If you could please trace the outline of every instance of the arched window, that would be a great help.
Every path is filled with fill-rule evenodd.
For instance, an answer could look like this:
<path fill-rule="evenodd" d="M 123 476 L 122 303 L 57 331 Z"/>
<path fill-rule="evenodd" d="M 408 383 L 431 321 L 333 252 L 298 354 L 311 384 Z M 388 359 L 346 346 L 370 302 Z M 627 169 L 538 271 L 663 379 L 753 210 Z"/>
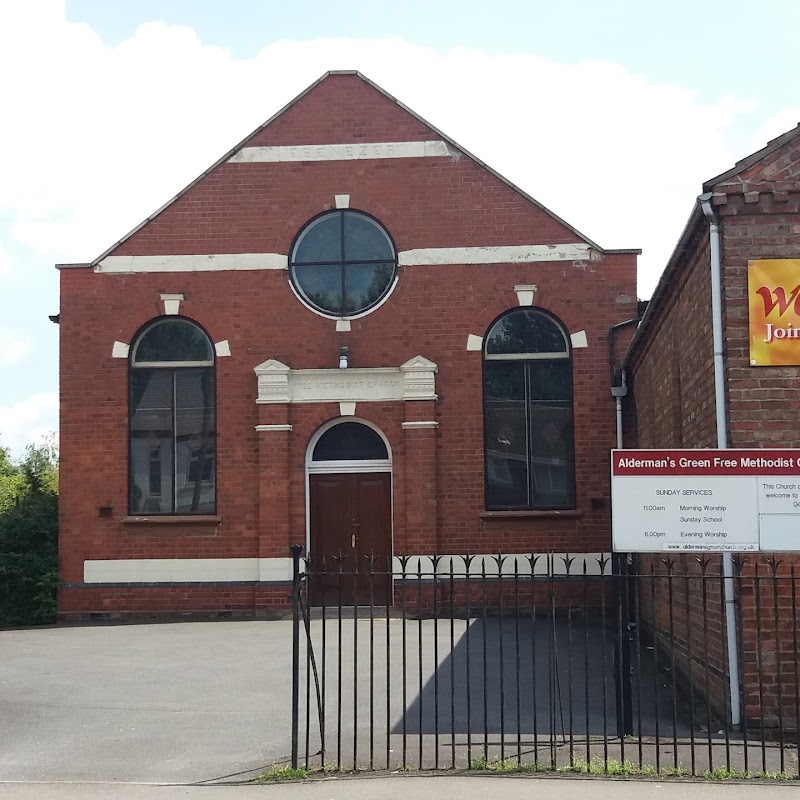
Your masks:
<path fill-rule="evenodd" d="M 384 441 L 376 431 L 358 422 L 345 422 L 333 426 L 320 437 L 314 448 L 312 458 L 312 462 L 335 461 L 376 460 L 388 460 L 389 456 Z"/>
<path fill-rule="evenodd" d="M 293 284 L 302 298 L 314 309 L 335 316 L 349 316 L 361 313 L 376 305 L 386 295 L 393 285 L 397 263 L 395 247 L 388 233 L 375 219 L 364 213 L 348 209 L 325 213 L 312 220 L 298 234 L 290 255 L 290 273 Z"/>
<path fill-rule="evenodd" d="M 569 340 L 561 324 L 545 312 L 531 308 L 519 308 L 503 315 L 491 327 L 485 339 L 483 373 L 486 491 L 486 508 L 490 510 L 561 509 L 575 507 L 571 356 Z"/>
<path fill-rule="evenodd" d="M 183 318 L 170 317 L 155 320 L 140 333 L 131 350 L 130 373 L 130 449 L 129 506 L 131 514 L 206 514 L 215 512 L 215 378 L 213 346 L 205 332 L 195 324 Z"/>

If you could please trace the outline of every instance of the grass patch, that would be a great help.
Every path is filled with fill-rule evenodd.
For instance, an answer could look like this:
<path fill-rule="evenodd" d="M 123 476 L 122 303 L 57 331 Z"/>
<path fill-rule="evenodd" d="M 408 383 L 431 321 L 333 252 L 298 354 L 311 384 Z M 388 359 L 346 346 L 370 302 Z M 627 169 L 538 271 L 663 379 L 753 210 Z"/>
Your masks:
<path fill-rule="evenodd" d="M 487 761 L 486 759 L 480 758 L 472 761 L 470 765 L 470 769 L 502 773 L 532 773 L 547 772 L 552 771 L 550 767 L 542 763 L 532 763 L 520 762 L 514 759 L 509 759 L 493 761 Z"/>
<path fill-rule="evenodd" d="M 639 766 L 628 760 L 620 761 L 613 759 L 604 760 L 596 756 L 590 761 L 576 757 L 571 765 L 553 768 L 550 764 L 519 762 L 513 759 L 489 761 L 484 758 L 474 759 L 470 764 L 470 770 L 510 774 L 533 773 L 564 773 L 626 777 L 678 778 L 691 776 L 691 772 L 681 765 L 661 767 L 659 771 L 652 765 Z M 757 772 L 716 767 L 695 776 L 718 781 L 756 779 L 780 781 L 797 781 L 799 776 L 788 772 Z"/>
<path fill-rule="evenodd" d="M 591 761 L 576 757 L 571 765 L 552 767 L 549 762 L 521 762 L 513 758 L 492 760 L 481 757 L 471 760 L 469 770 L 501 774 L 537 774 L 546 773 L 577 774 L 597 776 L 667 778 L 691 777 L 691 771 L 682 766 L 662 766 L 659 771 L 652 765 L 639 766 L 628 760 L 621 761 L 611 758 L 607 760 L 595 756 Z M 716 781 L 741 780 L 799 781 L 798 775 L 787 772 L 758 772 L 718 767 L 695 774 L 697 777 Z M 314 774 L 332 774 L 340 772 L 336 764 L 329 763 L 312 770 L 301 768 L 294 769 L 286 765 L 276 765 L 256 778 L 255 783 L 265 783 L 308 779 Z M 419 771 L 417 766 L 409 764 L 396 768 L 397 773 Z"/>
<path fill-rule="evenodd" d="M 309 771 L 304 768 L 294 768 L 284 765 L 282 766 L 276 765 L 259 776 L 254 780 L 258 783 L 277 782 L 281 781 L 302 780 L 309 777 Z"/>
<path fill-rule="evenodd" d="M 711 770 L 707 770 L 703 773 L 703 777 L 714 780 L 735 780 L 758 779 L 780 781 L 788 781 L 797 780 L 798 776 L 787 772 L 755 772 L 748 770 L 743 770 L 729 769 L 725 767 L 718 767 Z"/>
<path fill-rule="evenodd" d="M 582 774 L 622 776 L 656 774 L 655 768 L 652 773 L 646 773 L 644 768 L 640 768 L 628 760 L 620 761 L 613 759 L 604 760 L 597 757 L 589 761 L 578 758 L 574 759 L 571 766 L 560 768 L 560 772 L 570 772 Z"/>

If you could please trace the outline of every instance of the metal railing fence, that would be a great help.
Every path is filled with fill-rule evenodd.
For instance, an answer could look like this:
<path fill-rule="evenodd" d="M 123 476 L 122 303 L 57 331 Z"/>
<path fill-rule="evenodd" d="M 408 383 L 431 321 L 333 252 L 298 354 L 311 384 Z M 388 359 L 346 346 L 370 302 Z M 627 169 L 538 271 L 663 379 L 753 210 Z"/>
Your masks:
<path fill-rule="evenodd" d="M 396 557 L 390 560 L 304 559 L 294 547 L 292 764 L 313 770 L 446 769 L 483 767 L 496 761 L 534 771 L 563 769 L 624 770 L 649 774 L 798 774 L 800 701 L 796 566 L 778 561 L 738 560 L 735 578 L 744 717 L 739 725 L 731 724 L 724 632 L 724 585 L 718 557 L 651 558 L 630 564 L 626 558 L 542 555 Z"/>

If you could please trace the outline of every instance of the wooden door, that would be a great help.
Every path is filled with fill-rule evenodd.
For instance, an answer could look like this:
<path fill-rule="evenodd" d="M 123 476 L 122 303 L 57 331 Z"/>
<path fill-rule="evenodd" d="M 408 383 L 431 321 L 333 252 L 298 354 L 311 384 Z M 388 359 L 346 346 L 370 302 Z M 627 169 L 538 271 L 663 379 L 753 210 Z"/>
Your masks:
<path fill-rule="evenodd" d="M 343 474 L 319 474 L 310 476 L 310 582 L 312 603 L 316 605 L 364 604 L 386 605 L 391 583 L 388 573 L 391 554 L 391 473 L 347 473 Z"/>

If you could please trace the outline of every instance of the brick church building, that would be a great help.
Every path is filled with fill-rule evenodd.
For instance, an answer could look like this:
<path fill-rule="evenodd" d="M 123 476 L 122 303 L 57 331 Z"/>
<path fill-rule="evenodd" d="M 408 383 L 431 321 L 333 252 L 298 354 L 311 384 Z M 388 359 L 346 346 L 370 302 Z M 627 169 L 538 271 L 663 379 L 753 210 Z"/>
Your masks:
<path fill-rule="evenodd" d="M 608 342 L 611 327 L 636 317 L 636 250 L 604 250 L 360 74 L 329 72 L 215 163 L 184 190 L 91 263 L 61 265 L 61 437 L 60 614 L 62 618 L 139 613 L 258 613 L 287 603 L 291 544 L 301 543 L 312 556 L 379 557 L 432 554 L 561 552 L 595 554 L 610 550 L 608 454 L 616 439 Z"/>

